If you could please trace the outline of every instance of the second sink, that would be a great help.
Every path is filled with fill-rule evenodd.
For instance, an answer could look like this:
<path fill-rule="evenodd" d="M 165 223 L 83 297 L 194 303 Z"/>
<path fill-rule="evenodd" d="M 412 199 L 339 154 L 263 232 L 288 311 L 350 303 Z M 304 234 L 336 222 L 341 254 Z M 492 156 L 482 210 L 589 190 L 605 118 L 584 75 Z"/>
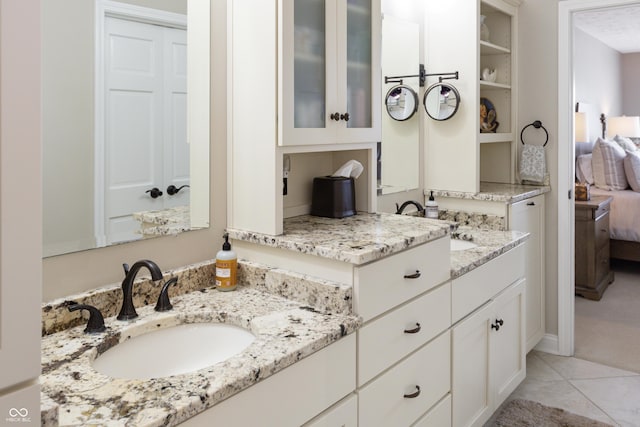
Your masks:
<path fill-rule="evenodd" d="M 97 357 L 92 363 L 95 370 L 111 377 L 133 379 L 145 379 L 165 377 L 197 371 L 225 360 L 243 351 L 255 340 L 255 336 L 248 330 L 224 323 L 194 323 L 175 326 L 143 334 L 118 344 Z"/>

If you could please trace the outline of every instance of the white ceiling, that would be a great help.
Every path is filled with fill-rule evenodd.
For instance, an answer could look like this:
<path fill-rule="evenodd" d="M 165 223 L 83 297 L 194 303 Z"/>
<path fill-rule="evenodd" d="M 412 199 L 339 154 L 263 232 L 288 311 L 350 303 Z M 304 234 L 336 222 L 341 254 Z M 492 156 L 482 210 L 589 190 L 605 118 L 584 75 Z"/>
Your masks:
<path fill-rule="evenodd" d="M 623 54 L 627 53 L 640 52 L 640 2 L 636 5 L 579 12 L 574 14 L 574 23 L 576 27 L 607 45 Z"/>

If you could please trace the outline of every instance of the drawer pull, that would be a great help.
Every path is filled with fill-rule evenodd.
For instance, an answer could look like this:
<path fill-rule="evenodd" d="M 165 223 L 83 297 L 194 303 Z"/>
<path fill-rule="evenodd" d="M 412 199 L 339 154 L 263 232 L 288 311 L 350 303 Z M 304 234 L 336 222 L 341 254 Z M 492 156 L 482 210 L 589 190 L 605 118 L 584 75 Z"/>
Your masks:
<path fill-rule="evenodd" d="M 404 278 L 407 279 L 416 279 L 420 277 L 421 275 L 420 271 L 418 270 L 416 270 L 416 273 L 407 275 L 404 275 Z"/>
<path fill-rule="evenodd" d="M 496 330 L 497 332 L 500 328 L 504 323 L 505 322 L 501 319 L 497 319 L 494 324 L 491 325 L 491 328 Z"/>
<path fill-rule="evenodd" d="M 417 385 L 415 386 L 416 390 L 414 393 L 408 394 L 404 394 L 404 398 L 415 398 L 419 396 L 420 394 L 420 387 Z"/>
<path fill-rule="evenodd" d="M 534 202 L 531 202 L 527 203 L 527 206 L 535 206 L 535 203 Z"/>
<path fill-rule="evenodd" d="M 406 329 L 405 328 L 404 333 L 409 334 L 414 334 L 420 331 L 421 329 L 421 325 L 418 323 L 416 323 L 416 328 L 410 329 Z"/>

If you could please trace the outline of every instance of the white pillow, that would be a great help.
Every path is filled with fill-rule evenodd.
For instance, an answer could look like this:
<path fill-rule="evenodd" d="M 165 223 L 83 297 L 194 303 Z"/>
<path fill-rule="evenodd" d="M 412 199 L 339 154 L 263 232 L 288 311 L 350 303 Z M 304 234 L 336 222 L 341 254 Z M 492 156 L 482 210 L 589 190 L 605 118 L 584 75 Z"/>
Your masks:
<path fill-rule="evenodd" d="M 631 139 L 617 135 L 612 139 L 618 144 L 618 145 L 626 151 L 631 151 L 629 152 L 637 151 L 638 149 L 634 142 Z"/>
<path fill-rule="evenodd" d="M 577 156 L 576 165 L 576 175 L 580 183 L 587 183 L 593 186 L 594 182 L 592 167 L 592 154 L 585 154 Z"/>
<path fill-rule="evenodd" d="M 623 190 L 628 188 L 628 184 L 624 169 L 624 160 L 626 153 L 617 143 L 598 138 L 594 146 L 592 157 L 592 167 L 595 186 L 605 190 Z"/>
<path fill-rule="evenodd" d="M 640 192 L 640 151 L 635 151 L 631 152 L 627 152 L 626 156 L 624 160 L 624 167 L 626 176 L 631 187 L 635 192 Z"/>

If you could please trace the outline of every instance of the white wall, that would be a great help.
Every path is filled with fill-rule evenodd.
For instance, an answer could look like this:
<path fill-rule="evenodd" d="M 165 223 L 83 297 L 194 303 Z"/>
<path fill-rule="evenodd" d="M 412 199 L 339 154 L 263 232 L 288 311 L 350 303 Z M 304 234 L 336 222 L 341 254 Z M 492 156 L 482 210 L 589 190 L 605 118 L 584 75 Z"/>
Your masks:
<path fill-rule="evenodd" d="M 622 114 L 629 116 L 640 116 L 640 53 L 632 53 L 622 55 L 622 84 L 624 89 L 622 96 L 623 103 L 622 108 Z"/>
<path fill-rule="evenodd" d="M 575 98 L 577 102 L 584 102 L 589 104 L 594 114 L 589 114 L 589 131 L 590 141 L 594 141 L 601 133 L 601 124 L 598 114 L 603 113 L 608 117 L 621 115 L 623 111 L 623 98 L 622 61 L 623 55 L 581 30 L 576 28 L 574 32 L 574 80 Z"/>

